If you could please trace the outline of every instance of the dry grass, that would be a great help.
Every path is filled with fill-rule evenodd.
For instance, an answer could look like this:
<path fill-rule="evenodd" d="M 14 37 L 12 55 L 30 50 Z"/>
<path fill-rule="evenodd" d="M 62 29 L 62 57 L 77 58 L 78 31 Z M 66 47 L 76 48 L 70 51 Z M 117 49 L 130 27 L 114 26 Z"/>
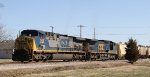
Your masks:
<path fill-rule="evenodd" d="M 50 73 L 34 74 L 23 76 L 26 77 L 148 77 L 150 76 L 150 72 L 148 71 L 150 71 L 150 67 L 140 66 L 136 66 L 131 65 L 127 66 L 116 67 L 108 68 L 101 68 L 87 69 L 83 69 L 67 70 L 61 71 Z"/>
<path fill-rule="evenodd" d="M 85 65 L 85 67 L 78 66 L 72 69 L 52 72 L 47 73 L 35 74 L 31 74 L 23 76 L 24 77 L 149 77 L 150 75 L 150 66 L 149 68 L 150 64 L 150 60 L 148 59 L 146 60 L 140 60 L 133 65 L 132 65 L 128 63 L 126 62 L 128 61 L 116 61 L 100 62 L 100 63 L 95 65 L 93 64 Z"/>
<path fill-rule="evenodd" d="M 103 61 L 87 62 L 73 62 L 55 63 L 48 63 L 50 64 L 52 64 L 52 66 L 48 66 L 36 68 L 26 68 L 11 70 L 0 71 L 0 73 L 1 77 L 128 77 L 149 77 L 150 75 L 149 73 L 150 69 L 150 59 L 146 59 L 144 60 L 140 60 L 134 64 L 132 65 L 126 62 L 128 61 L 124 60 L 114 61 L 109 61 L 101 62 Z M 47 64 L 47 63 L 40 63 L 42 64 Z M 38 64 L 40 64 L 39 63 L 35 63 Z M 33 62 L 32 65 L 34 64 Z M 58 67 L 57 65 L 58 63 Z M 62 65 L 63 64 L 65 65 Z"/>

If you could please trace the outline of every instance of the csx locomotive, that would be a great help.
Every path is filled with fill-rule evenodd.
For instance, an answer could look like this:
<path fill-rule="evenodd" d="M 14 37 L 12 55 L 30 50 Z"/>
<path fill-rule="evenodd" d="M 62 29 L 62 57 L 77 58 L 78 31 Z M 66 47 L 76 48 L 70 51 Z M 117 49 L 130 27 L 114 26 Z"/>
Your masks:
<path fill-rule="evenodd" d="M 89 60 L 106 59 L 117 59 L 118 57 L 119 52 L 117 50 L 117 44 L 114 42 L 106 40 L 100 40 L 84 38 L 77 37 L 60 34 L 56 33 L 43 31 L 39 30 L 24 30 L 20 33 L 22 34 L 15 40 L 15 47 L 12 56 L 12 60 L 15 61 L 22 61 L 20 62 L 27 61 L 37 61 L 56 60 Z"/>

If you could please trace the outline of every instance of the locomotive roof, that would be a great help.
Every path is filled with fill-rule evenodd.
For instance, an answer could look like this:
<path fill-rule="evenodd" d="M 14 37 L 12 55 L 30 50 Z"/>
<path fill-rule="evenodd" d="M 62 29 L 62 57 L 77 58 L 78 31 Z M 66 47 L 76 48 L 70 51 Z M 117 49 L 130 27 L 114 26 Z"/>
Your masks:
<path fill-rule="evenodd" d="M 113 42 L 109 40 L 99 40 L 97 41 L 102 41 L 107 42 L 108 41 Z"/>
<path fill-rule="evenodd" d="M 38 32 L 45 35 L 45 32 L 41 30 L 24 30 L 22 31 L 23 33 L 26 32 L 24 33 L 29 32 Z"/>
<path fill-rule="evenodd" d="M 94 39 L 84 38 L 72 36 L 69 36 L 64 34 L 54 33 L 55 34 L 62 36 L 71 37 L 77 40 L 84 41 L 102 41 L 106 42 L 110 40 L 100 40 Z M 33 32 L 31 31 L 35 32 L 38 32 L 45 35 L 47 31 L 37 30 L 33 30 L 27 29 L 29 30 L 24 30 L 21 32 Z M 50 33 L 52 33 L 51 31 Z M 112 42 L 111 40 L 110 42 Z"/>

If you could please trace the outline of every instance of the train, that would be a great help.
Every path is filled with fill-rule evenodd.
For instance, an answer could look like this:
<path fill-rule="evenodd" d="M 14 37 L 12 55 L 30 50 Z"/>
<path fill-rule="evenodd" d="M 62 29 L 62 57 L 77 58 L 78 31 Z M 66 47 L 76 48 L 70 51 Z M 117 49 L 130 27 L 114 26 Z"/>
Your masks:
<path fill-rule="evenodd" d="M 19 36 L 19 37 L 16 38 L 15 43 L 14 49 L 12 55 L 12 60 L 15 61 L 19 61 L 23 62 L 26 61 L 30 61 L 28 62 L 34 61 L 38 62 L 38 61 L 57 60 L 71 61 L 82 60 L 80 61 L 86 60 L 84 61 L 93 60 L 101 60 L 114 59 L 114 60 L 123 58 L 125 54 L 125 47 L 127 47 L 123 44 L 119 44 L 109 40 L 103 40 L 84 38 L 78 37 L 61 34 L 57 33 L 44 31 L 40 30 L 23 30 Z M 149 50 L 145 52 L 150 52 L 149 47 L 143 47 L 143 49 L 146 48 Z M 143 51 L 141 46 L 140 45 L 139 50 Z M 142 56 L 146 54 L 142 53 Z"/>

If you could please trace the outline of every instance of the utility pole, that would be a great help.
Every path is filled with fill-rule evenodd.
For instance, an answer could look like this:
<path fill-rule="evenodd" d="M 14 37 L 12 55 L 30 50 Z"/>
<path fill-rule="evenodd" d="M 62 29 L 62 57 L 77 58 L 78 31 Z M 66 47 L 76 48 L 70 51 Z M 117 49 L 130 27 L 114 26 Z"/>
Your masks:
<path fill-rule="evenodd" d="M 19 29 L 19 36 L 21 36 L 21 33 Z"/>
<path fill-rule="evenodd" d="M 53 26 L 49 26 L 52 28 L 52 34 L 53 32 L 54 27 Z"/>
<path fill-rule="evenodd" d="M 94 26 L 94 39 L 96 39 L 95 28 Z"/>
<path fill-rule="evenodd" d="M 54 35 L 53 31 L 54 27 L 53 26 L 49 26 L 52 28 L 52 35 L 54 41 Z"/>
<path fill-rule="evenodd" d="M 97 32 L 96 31 L 94 26 L 94 32 L 93 36 L 94 34 L 93 39 L 96 39 L 96 35 L 99 35 L 95 33 Z"/>
<path fill-rule="evenodd" d="M 86 27 L 87 26 L 80 25 L 76 27 L 80 27 L 80 39 L 82 36 L 82 27 Z"/>

